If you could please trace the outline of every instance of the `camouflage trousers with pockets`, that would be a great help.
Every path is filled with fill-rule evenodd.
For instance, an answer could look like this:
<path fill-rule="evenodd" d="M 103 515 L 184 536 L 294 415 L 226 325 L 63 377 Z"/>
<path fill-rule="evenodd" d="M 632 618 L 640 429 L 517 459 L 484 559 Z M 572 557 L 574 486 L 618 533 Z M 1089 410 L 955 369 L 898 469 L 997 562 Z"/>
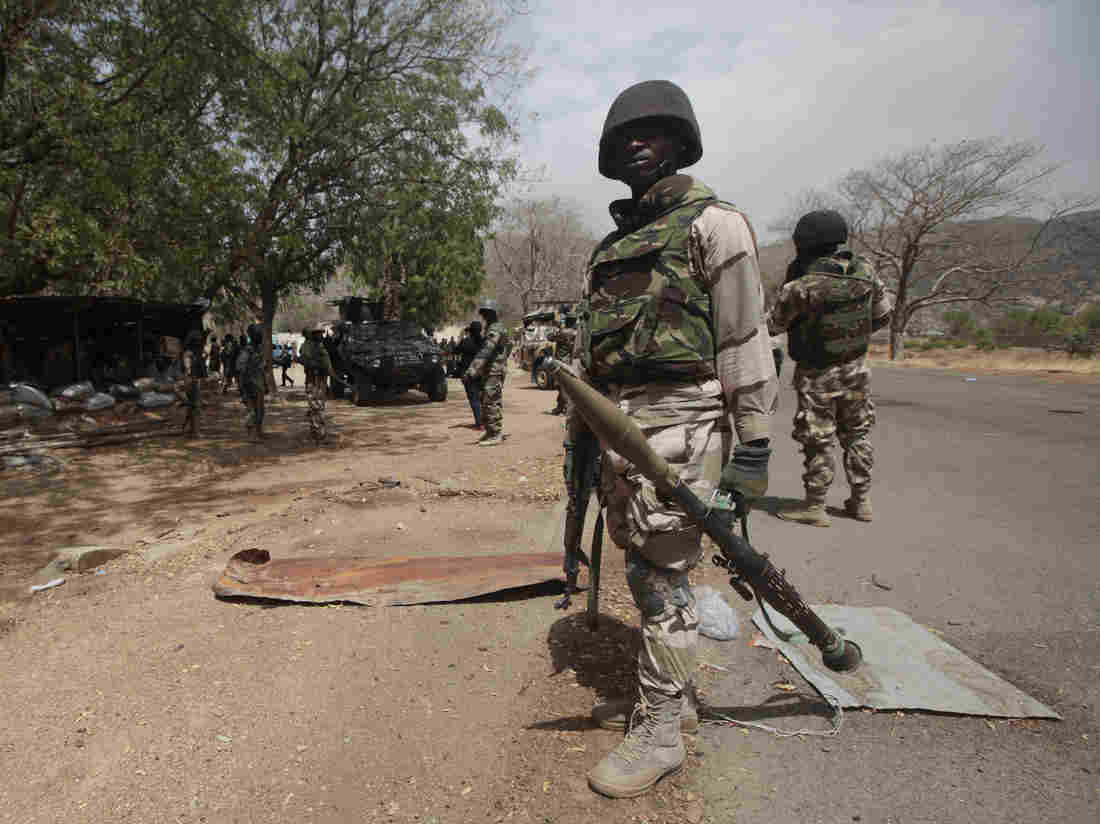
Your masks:
<path fill-rule="evenodd" d="M 326 403 L 325 399 L 327 394 L 326 375 L 322 372 L 306 369 L 306 375 L 307 419 L 309 423 L 311 436 L 317 441 L 323 441 L 327 435 Z"/>
<path fill-rule="evenodd" d="M 601 463 L 601 496 L 605 505 L 608 534 L 625 552 L 626 578 L 641 616 L 642 644 L 638 652 L 637 667 L 640 688 L 674 696 L 689 688 L 694 680 L 698 631 L 696 601 L 688 577 L 702 556 L 701 532 L 676 505 L 659 495 L 654 485 L 620 454 L 605 450 Z M 640 415 L 631 415 L 642 427 L 649 445 L 679 473 L 684 483 L 704 499 L 709 497 L 719 476 L 730 436 L 720 430 L 717 413 L 721 408 L 721 397 L 711 397 L 704 402 L 712 408 L 668 426 L 652 425 L 643 408 Z M 663 397 L 651 391 L 648 400 L 657 402 L 649 410 L 659 409 Z M 672 396 L 669 409 L 680 408 Z M 630 415 L 629 403 L 619 405 Z"/>
<path fill-rule="evenodd" d="M 873 453 L 870 434 L 875 422 L 875 409 L 871 396 L 869 367 L 863 358 L 822 369 L 811 369 L 798 365 L 794 378 L 794 387 L 797 391 L 798 409 L 794 419 L 792 437 L 802 445 L 804 456 L 803 480 L 807 501 L 823 502 L 834 479 L 835 465 L 831 452 L 834 436 L 841 445 L 845 473 L 854 497 L 866 496 L 870 490 Z"/>
<path fill-rule="evenodd" d="M 481 421 L 486 437 L 498 435 L 502 432 L 503 421 L 502 396 L 504 375 L 490 373 L 485 379 L 481 390 L 480 405 Z"/>

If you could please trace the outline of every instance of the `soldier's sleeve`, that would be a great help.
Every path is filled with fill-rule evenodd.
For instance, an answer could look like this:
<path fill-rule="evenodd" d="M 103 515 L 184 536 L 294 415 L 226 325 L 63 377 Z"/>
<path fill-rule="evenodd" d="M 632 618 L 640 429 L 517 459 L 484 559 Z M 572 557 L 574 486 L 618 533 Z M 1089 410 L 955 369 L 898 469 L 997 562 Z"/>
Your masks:
<path fill-rule="evenodd" d="M 468 370 L 479 376 L 483 374 L 487 364 L 492 358 L 501 341 L 501 329 L 494 324 L 490 326 L 485 337 L 483 345 L 476 355 Z"/>
<path fill-rule="evenodd" d="M 887 325 L 890 320 L 893 309 L 892 302 L 883 282 L 874 271 L 869 264 L 864 263 L 871 275 L 873 280 L 872 331 L 880 329 Z"/>
<path fill-rule="evenodd" d="M 782 287 L 777 297 L 776 302 L 767 318 L 768 329 L 771 334 L 778 334 L 789 329 L 794 322 L 802 315 L 808 314 L 809 307 L 802 281 L 794 281 L 786 284 Z"/>
<path fill-rule="evenodd" d="M 747 220 L 739 212 L 711 206 L 692 224 L 689 248 L 693 274 L 711 294 L 712 320 L 717 350 L 716 368 L 732 425 L 742 443 L 770 436 L 770 420 L 777 407 L 778 383 L 764 311 L 764 296 L 754 235 Z"/>

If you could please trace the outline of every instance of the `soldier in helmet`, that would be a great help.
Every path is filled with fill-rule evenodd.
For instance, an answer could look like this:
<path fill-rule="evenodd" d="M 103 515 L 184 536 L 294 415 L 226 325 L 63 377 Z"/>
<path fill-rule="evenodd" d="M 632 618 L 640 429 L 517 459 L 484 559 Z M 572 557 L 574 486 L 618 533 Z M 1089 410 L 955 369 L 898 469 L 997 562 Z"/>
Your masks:
<path fill-rule="evenodd" d="M 554 343 L 554 358 L 567 363 L 571 360 L 576 338 L 576 317 L 571 314 L 566 314 L 561 319 L 561 324 L 548 335 L 548 340 Z M 559 388 L 555 405 L 548 414 L 557 415 L 566 414 L 567 402 L 565 397 Z"/>
<path fill-rule="evenodd" d="M 786 281 L 767 320 L 772 333 L 788 331 L 790 357 L 797 363 L 793 382 L 799 399 L 792 436 L 803 447 L 805 501 L 801 506 L 776 513 L 782 519 L 826 528 L 831 523 L 825 507 L 826 494 L 835 476 L 831 449 L 834 435 L 842 446 L 843 462 L 851 494 L 844 504 L 845 513 L 860 521 L 872 521 L 870 489 L 873 452 L 869 437 L 875 419 L 866 354 L 871 333 L 888 324 L 893 307 L 885 288 L 867 261 L 849 251 L 838 251 L 847 242 L 848 232 L 843 216 L 832 210 L 806 213 L 797 223 L 793 236 L 797 255 L 788 268 Z"/>
<path fill-rule="evenodd" d="M 600 174 L 628 185 L 632 195 L 609 206 L 617 228 L 596 247 L 587 266 L 575 354 L 588 380 L 636 421 L 653 447 L 700 497 L 721 502 L 732 513 L 766 491 L 771 417 L 777 401 L 777 382 L 764 315 L 764 297 L 753 230 L 744 214 L 697 179 L 679 172 L 702 157 L 701 133 L 688 97 L 676 84 L 658 79 L 627 88 L 612 102 L 600 141 L 598 163 Z M 626 576 L 641 617 L 642 641 L 637 660 L 639 698 L 597 706 L 592 715 L 601 727 L 628 730 L 623 742 L 588 773 L 590 787 L 613 798 L 643 794 L 664 775 L 679 770 L 686 756 L 680 732 L 698 727 L 693 695 L 698 618 L 688 575 L 702 557 L 701 533 L 681 510 L 659 496 L 653 484 L 619 454 L 605 451 L 601 459 L 601 493 L 609 535 L 625 552 Z M 567 418 L 566 475 L 571 476 L 572 444 L 585 435 L 583 423 L 571 407 Z M 727 462 L 734 433 L 738 442 Z"/>
<path fill-rule="evenodd" d="M 481 302 L 478 311 L 486 326 L 482 347 L 464 374 L 464 381 L 482 381 L 480 401 L 481 424 L 485 430 L 478 444 L 482 446 L 491 446 L 501 443 L 504 438 L 502 430 L 502 393 L 507 361 L 511 348 L 508 330 L 498 319 L 496 300 L 486 299 Z"/>
<path fill-rule="evenodd" d="M 237 353 L 236 371 L 242 402 L 248 410 L 245 429 L 255 432 L 257 438 L 261 440 L 265 437 L 263 431 L 266 385 L 264 373 L 265 361 L 263 350 L 263 326 L 257 322 L 248 326 L 246 343 Z"/>
<path fill-rule="evenodd" d="M 319 324 L 303 330 L 305 340 L 300 348 L 298 357 L 306 372 L 306 390 L 308 406 L 307 416 L 313 438 L 317 441 L 323 441 L 327 435 L 327 422 L 325 412 L 325 402 L 327 391 L 327 381 L 330 376 L 337 382 L 342 381 L 333 366 L 327 349 L 324 344 L 325 328 Z"/>

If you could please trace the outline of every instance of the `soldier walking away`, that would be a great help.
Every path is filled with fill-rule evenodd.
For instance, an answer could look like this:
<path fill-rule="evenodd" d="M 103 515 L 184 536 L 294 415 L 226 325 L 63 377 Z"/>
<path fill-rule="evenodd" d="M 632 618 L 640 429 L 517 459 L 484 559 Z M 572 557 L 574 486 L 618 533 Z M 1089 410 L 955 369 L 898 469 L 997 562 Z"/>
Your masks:
<path fill-rule="evenodd" d="M 237 375 L 237 358 L 239 354 L 237 342 L 233 335 L 228 333 L 224 335 L 223 342 L 221 349 L 221 355 L 223 362 L 223 394 L 228 393 L 229 389 Z"/>
<path fill-rule="evenodd" d="M 766 490 L 771 417 L 777 400 L 777 383 L 764 316 L 764 298 L 753 231 L 746 217 L 703 183 L 679 171 L 702 157 L 700 130 L 688 96 L 674 83 L 655 79 L 625 89 L 611 105 L 600 140 L 598 162 L 601 175 L 628 184 L 632 197 L 611 203 L 610 212 L 618 227 L 595 248 L 586 270 L 576 352 L 586 380 L 623 409 L 645 433 L 649 445 L 678 471 L 682 479 L 700 498 L 711 499 L 716 489 L 745 509 Z M 613 797 L 639 796 L 682 765 L 686 755 L 680 732 L 698 727 L 694 697 L 698 616 L 688 575 L 702 557 L 701 532 L 679 508 L 657 494 L 655 486 L 619 454 L 606 450 L 601 457 L 601 500 L 605 503 L 607 531 L 625 553 L 626 577 L 640 615 L 642 640 L 637 659 L 638 699 L 599 705 L 592 716 L 601 727 L 628 730 L 622 742 L 588 773 L 588 782 L 596 792 Z M 567 420 L 566 462 L 579 438 L 591 436 L 571 404 Z M 731 423 L 739 441 L 723 469 L 732 439 Z"/>
<path fill-rule="evenodd" d="M 317 443 L 326 440 L 327 434 L 326 397 L 328 389 L 326 380 L 330 377 L 337 382 L 341 380 L 334 369 L 327 349 L 324 344 L 325 327 L 319 325 L 302 330 L 306 339 L 299 349 L 299 359 L 305 369 L 306 377 L 305 385 L 308 405 L 307 416 L 312 436 Z"/>
<path fill-rule="evenodd" d="M 221 374 L 221 348 L 218 340 L 216 336 L 212 336 L 209 352 L 209 370 L 211 374 Z"/>
<path fill-rule="evenodd" d="M 466 378 L 466 372 L 485 343 L 481 331 L 482 326 L 480 321 L 472 321 L 467 328 L 467 334 L 455 347 L 455 355 L 458 359 L 457 374 L 462 377 L 463 384 L 474 418 L 474 429 L 482 429 L 481 395 L 483 382 L 477 378 Z"/>
<path fill-rule="evenodd" d="M 237 355 L 236 368 L 237 376 L 242 402 L 248 410 L 246 421 L 246 431 L 254 431 L 257 439 L 264 439 L 263 425 L 265 408 L 264 400 L 266 391 L 265 370 L 265 359 L 263 351 L 263 326 L 257 322 L 249 326 L 246 342 Z"/>
<path fill-rule="evenodd" d="M 201 404 L 200 379 L 206 376 L 205 363 L 202 353 L 202 334 L 196 330 L 192 330 L 186 335 L 182 357 L 183 373 L 175 383 L 175 393 L 187 410 L 181 430 L 189 437 L 197 437 L 199 433 L 199 419 Z"/>
<path fill-rule="evenodd" d="M 548 335 L 548 340 L 554 343 L 554 358 L 567 363 L 571 361 L 576 338 L 576 320 L 574 316 L 567 315 L 560 326 Z M 567 410 L 567 400 L 559 388 L 555 406 L 549 413 L 553 415 L 565 414 Z"/>
<path fill-rule="evenodd" d="M 281 369 L 281 387 L 285 387 L 289 385 L 294 387 L 295 383 L 292 377 L 288 375 L 288 370 L 293 364 L 292 347 L 287 346 L 282 348 L 278 364 Z"/>
<path fill-rule="evenodd" d="M 491 446 L 501 443 L 504 439 L 502 428 L 503 413 L 502 408 L 502 394 L 508 356 L 511 350 L 508 329 L 499 321 L 496 300 L 486 299 L 481 302 L 478 312 L 485 322 L 487 328 L 482 347 L 464 373 L 465 378 L 480 380 L 482 384 L 480 400 L 481 423 L 484 428 L 483 437 L 477 442 L 481 446 Z"/>
<path fill-rule="evenodd" d="M 796 363 L 794 381 L 798 402 L 792 437 L 803 446 L 805 502 L 798 507 L 776 513 L 782 519 L 825 528 L 831 524 L 825 506 L 826 496 L 835 474 L 831 451 L 834 435 L 841 445 L 845 470 L 851 493 L 843 508 L 853 519 L 872 521 L 870 492 L 873 457 L 870 433 L 876 419 L 870 386 L 870 368 L 866 358 L 871 333 L 888 324 L 893 307 L 882 283 L 867 261 L 849 251 L 837 251 L 847 242 L 848 230 L 843 217 L 833 210 L 809 212 L 798 221 L 793 235 L 797 256 L 788 267 L 787 278 L 767 319 L 771 332 L 789 331 L 789 354 Z"/>

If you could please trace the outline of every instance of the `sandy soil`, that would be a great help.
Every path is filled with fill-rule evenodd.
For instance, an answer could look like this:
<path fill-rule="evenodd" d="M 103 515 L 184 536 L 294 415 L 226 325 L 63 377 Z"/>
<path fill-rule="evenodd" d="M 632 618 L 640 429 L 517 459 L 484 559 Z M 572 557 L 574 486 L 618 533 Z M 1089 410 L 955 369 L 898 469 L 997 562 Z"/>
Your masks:
<path fill-rule="evenodd" d="M 60 464 L 0 473 L 0 822 L 594 822 L 1097 820 L 1096 395 L 1072 395 L 1039 403 L 1082 410 L 1030 473 L 1046 484 L 1046 471 L 1069 485 L 1040 503 L 1052 510 L 1026 522 L 1049 537 L 1052 522 L 1063 526 L 1041 565 L 999 547 L 1026 537 L 1011 506 L 986 509 L 991 530 L 930 546 L 926 514 L 942 504 L 942 521 L 973 517 L 958 496 L 939 504 L 925 499 L 930 473 L 942 472 L 949 490 L 960 472 L 955 434 L 914 461 L 911 438 L 979 428 L 1009 432 L 1025 450 L 1041 448 L 1021 416 L 1001 421 L 994 397 L 988 410 L 943 383 L 943 407 L 970 410 L 957 420 L 909 394 L 911 370 L 884 380 L 880 421 L 886 477 L 911 479 L 876 499 L 876 522 L 867 526 L 837 518 L 833 530 L 802 530 L 761 513 L 753 539 L 776 551 L 810 599 L 890 604 L 939 629 L 952 642 L 1065 715 L 1066 722 L 990 722 L 919 714 L 849 714 L 838 738 L 780 738 L 716 725 L 690 741 L 685 772 L 662 782 L 653 794 L 612 802 L 590 793 L 583 775 L 618 739 L 586 718 L 592 703 L 630 690 L 636 623 L 615 547 L 606 547 L 602 612 L 598 633 L 586 629 L 579 607 L 560 613 L 551 587 L 445 605 L 381 608 L 216 600 L 209 588 L 233 553 L 252 546 L 275 556 L 373 557 L 545 552 L 560 494 L 561 419 L 546 414 L 555 397 L 512 372 L 505 394 L 505 426 L 511 436 L 501 448 L 481 449 L 457 382 L 446 403 L 432 405 L 419 392 L 367 409 L 331 400 L 332 442 L 318 448 L 307 438 L 303 395 L 293 389 L 269 408 L 271 437 L 261 445 L 244 440 L 241 408 L 232 396 L 212 397 L 199 442 L 177 437 L 59 455 Z M 748 607 L 730 595 L 744 625 L 743 638 L 704 644 L 699 678 L 704 691 L 736 714 L 784 727 L 829 728 L 822 703 L 789 666 L 768 650 L 749 648 Z M 26 585 L 63 545 L 116 545 L 130 552 L 97 573 L 72 576 L 61 587 L 30 595 Z M 773 473 L 773 491 L 796 495 L 798 457 L 784 435 Z M 696 582 L 726 587 L 719 569 L 699 568 Z M 943 563 L 960 550 L 978 560 L 948 571 Z M 1002 568 L 990 574 L 986 550 L 997 547 Z M 888 592 L 868 584 L 871 570 L 893 587 Z M 1056 467 L 1044 464 L 1062 448 L 1069 457 Z M 379 478 L 400 480 L 397 489 L 378 488 Z"/>

